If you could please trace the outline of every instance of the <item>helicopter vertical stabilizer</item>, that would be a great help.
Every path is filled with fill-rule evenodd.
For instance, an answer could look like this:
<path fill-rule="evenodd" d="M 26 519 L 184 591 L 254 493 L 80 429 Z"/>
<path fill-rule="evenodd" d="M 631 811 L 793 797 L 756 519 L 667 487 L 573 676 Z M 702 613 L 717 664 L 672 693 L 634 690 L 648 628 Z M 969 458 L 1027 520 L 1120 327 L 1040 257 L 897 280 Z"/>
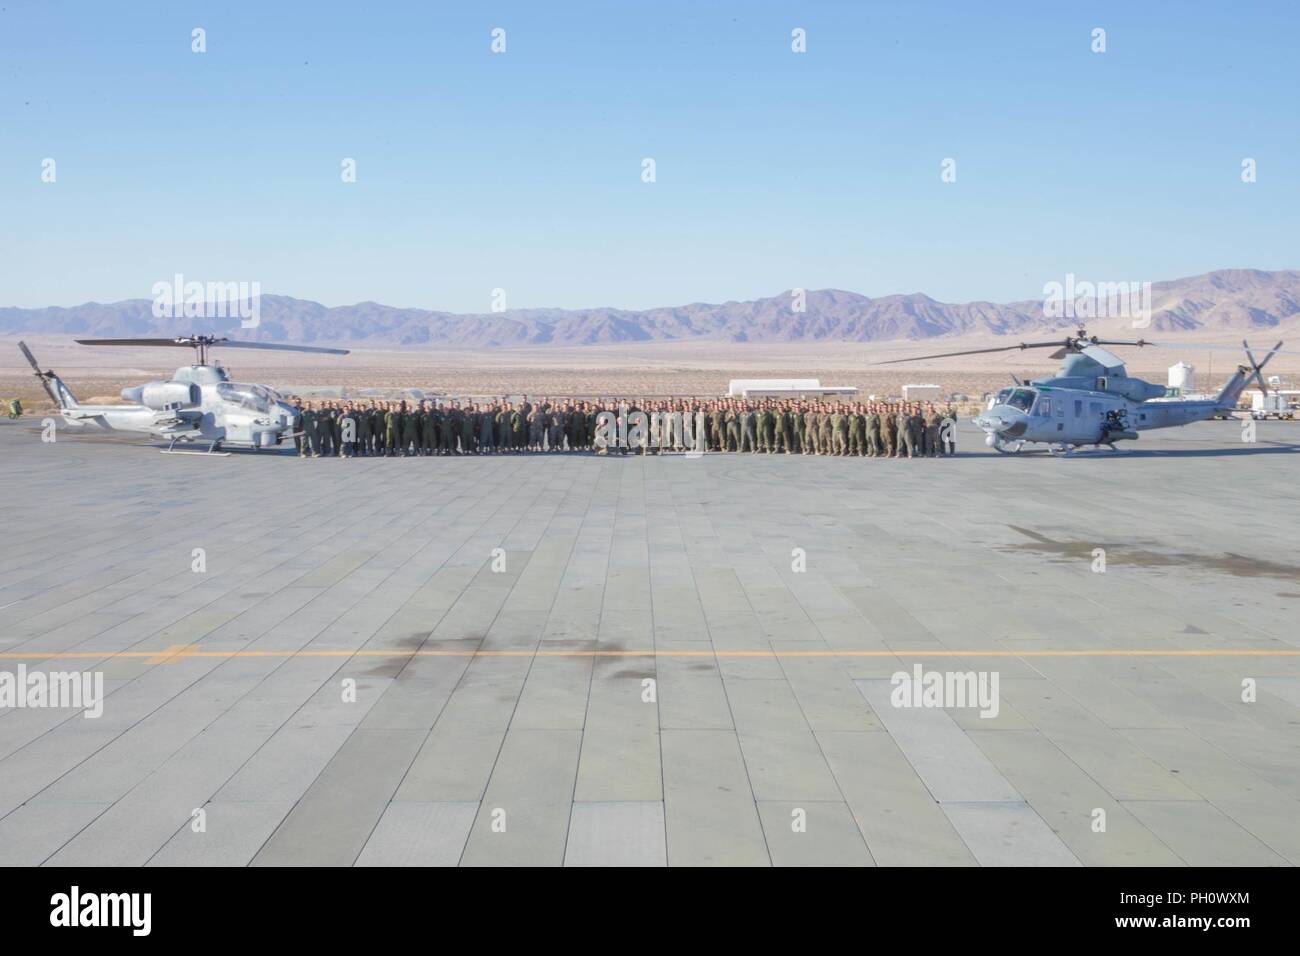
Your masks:
<path fill-rule="evenodd" d="M 1248 380 L 1248 370 L 1244 367 L 1239 366 L 1235 374 L 1226 384 L 1216 399 L 1216 404 L 1219 408 L 1231 410 L 1235 408 Z"/>

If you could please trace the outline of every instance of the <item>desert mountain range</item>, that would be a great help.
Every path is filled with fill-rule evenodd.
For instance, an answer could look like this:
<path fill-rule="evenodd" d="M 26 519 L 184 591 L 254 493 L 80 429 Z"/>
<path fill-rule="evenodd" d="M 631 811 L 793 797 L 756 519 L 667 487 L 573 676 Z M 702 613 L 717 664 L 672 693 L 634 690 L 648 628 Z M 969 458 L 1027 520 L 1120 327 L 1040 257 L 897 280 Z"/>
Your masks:
<path fill-rule="evenodd" d="M 712 304 L 701 303 L 636 311 L 613 308 L 565 309 L 517 309 L 499 313 L 463 314 L 388 306 L 370 301 L 337 308 L 286 296 L 262 294 L 258 329 L 241 329 L 239 318 L 155 318 L 150 299 L 33 309 L 0 307 L 0 332 L 105 337 L 168 336 L 198 331 L 218 332 L 242 339 L 303 343 L 478 348 L 536 346 L 573 346 L 677 340 L 779 343 L 820 342 L 864 342 L 989 334 L 1006 335 L 1073 329 L 1076 319 L 1046 316 L 1043 301 L 944 303 L 920 293 L 873 298 L 841 290 L 807 291 L 805 311 L 793 310 L 790 290 L 767 298 Z M 1201 275 L 1151 284 L 1151 331 L 1167 333 L 1202 331 L 1243 332 L 1300 327 L 1300 271 L 1219 270 Z M 1087 321 L 1090 329 L 1123 330 L 1131 320 Z"/>

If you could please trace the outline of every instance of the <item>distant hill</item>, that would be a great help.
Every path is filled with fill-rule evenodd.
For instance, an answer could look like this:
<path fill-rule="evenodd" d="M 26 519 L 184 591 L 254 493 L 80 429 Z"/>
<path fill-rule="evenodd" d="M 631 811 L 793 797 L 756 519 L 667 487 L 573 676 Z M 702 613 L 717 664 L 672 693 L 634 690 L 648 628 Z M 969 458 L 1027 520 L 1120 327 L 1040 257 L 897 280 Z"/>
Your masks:
<path fill-rule="evenodd" d="M 790 291 L 754 301 L 686 305 L 631 311 L 609 308 L 579 309 L 518 309 L 501 313 L 463 314 L 392 307 L 373 302 L 330 308 L 315 302 L 276 295 L 261 296 L 261 325 L 255 330 L 240 329 L 238 319 L 155 319 L 150 299 L 60 308 L 25 309 L 0 307 L 0 331 L 109 337 L 172 335 L 194 331 L 216 331 L 247 339 L 304 343 L 463 347 L 573 346 L 670 340 L 779 343 L 852 341 L 862 342 L 979 334 L 1015 334 L 1075 327 L 1076 320 L 1046 318 L 1042 301 L 943 303 L 919 293 L 872 298 L 840 290 L 808 291 L 805 312 L 793 312 Z M 1197 330 L 1251 331 L 1300 324 L 1300 271 L 1221 270 L 1202 275 L 1152 284 L 1152 330 L 1168 333 Z"/>

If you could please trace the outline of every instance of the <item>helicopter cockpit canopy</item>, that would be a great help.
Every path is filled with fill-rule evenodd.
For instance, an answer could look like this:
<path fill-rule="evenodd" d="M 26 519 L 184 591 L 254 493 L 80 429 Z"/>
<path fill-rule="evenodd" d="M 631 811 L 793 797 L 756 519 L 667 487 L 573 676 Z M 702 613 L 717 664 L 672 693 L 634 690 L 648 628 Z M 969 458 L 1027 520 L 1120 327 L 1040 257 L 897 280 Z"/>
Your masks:
<path fill-rule="evenodd" d="M 236 403 L 243 407 L 259 412 L 269 412 L 272 403 L 279 400 L 279 396 L 273 391 L 261 385 L 223 382 L 217 385 L 217 393 L 222 400 Z"/>
<path fill-rule="evenodd" d="M 1034 388 L 1022 388 L 1004 389 L 997 395 L 996 404 L 1004 404 L 1021 411 L 1028 413 L 1032 408 L 1037 397 L 1037 392 Z"/>

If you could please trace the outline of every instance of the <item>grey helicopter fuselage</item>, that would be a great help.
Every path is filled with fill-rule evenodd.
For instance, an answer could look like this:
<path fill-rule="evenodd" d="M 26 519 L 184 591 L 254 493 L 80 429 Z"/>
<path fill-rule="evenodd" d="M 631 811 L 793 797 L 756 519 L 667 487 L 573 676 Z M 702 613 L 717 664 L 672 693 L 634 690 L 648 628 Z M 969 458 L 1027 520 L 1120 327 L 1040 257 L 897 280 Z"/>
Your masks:
<path fill-rule="evenodd" d="M 172 379 L 125 388 L 120 391 L 126 405 L 87 405 L 78 403 L 61 380 L 54 378 L 52 383 L 59 398 L 60 413 L 67 425 L 115 431 L 137 432 L 175 441 L 204 441 L 216 444 L 261 448 L 274 447 L 293 432 L 295 412 L 275 390 L 261 385 L 231 382 L 224 368 L 218 365 L 192 365 L 178 368 Z"/>
<path fill-rule="evenodd" d="M 1084 445 L 1112 444 L 1116 441 L 1137 439 L 1139 431 L 1182 425 L 1211 418 L 1221 411 L 1234 407 L 1248 380 L 1247 369 L 1240 367 L 1216 398 L 1203 400 L 1161 400 L 1167 393 L 1163 387 L 1127 376 L 1123 364 L 1104 365 L 1083 353 L 1066 354 L 1058 374 L 1004 389 L 994 396 L 985 412 L 973 420 L 986 434 L 986 444 L 1001 451 L 1016 450 L 1024 443 L 1045 443 L 1061 451 Z"/>

